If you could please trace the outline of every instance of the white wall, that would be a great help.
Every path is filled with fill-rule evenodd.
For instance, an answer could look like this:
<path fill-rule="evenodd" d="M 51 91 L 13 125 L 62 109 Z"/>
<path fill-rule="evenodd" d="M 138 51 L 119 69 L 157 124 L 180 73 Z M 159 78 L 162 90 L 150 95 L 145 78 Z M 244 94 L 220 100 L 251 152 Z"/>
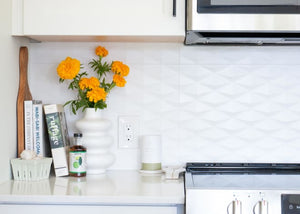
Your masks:
<path fill-rule="evenodd" d="M 1 103 L 0 116 L 1 120 L 0 127 L 0 134 L 1 138 L 0 143 L 0 167 L 1 171 L 0 176 L 0 183 L 4 181 L 9 179 L 11 175 L 10 170 L 10 159 L 15 157 L 17 144 L 16 139 L 16 104 L 18 84 L 18 54 L 19 46 L 21 43 L 19 39 L 12 38 L 10 35 L 11 33 L 11 0 L 0 0 L 0 44 L 1 48 L 0 53 L 1 71 L 1 80 L 0 89 Z"/>
<path fill-rule="evenodd" d="M 98 45 L 104 45 L 109 51 L 108 60 L 121 60 L 130 66 L 131 72 L 128 78 L 126 87 L 114 89 L 109 96 L 108 108 L 104 111 L 107 118 L 113 121 L 114 126 L 111 132 L 115 139 L 115 143 L 112 149 L 117 159 L 112 169 L 139 169 L 139 163 L 138 150 L 118 149 L 117 144 L 117 120 L 119 115 L 140 115 L 140 134 L 161 134 L 163 138 L 163 164 L 180 164 L 190 161 L 227 161 L 264 162 L 300 162 L 300 84 L 300 46 L 194 46 L 188 47 L 181 44 L 153 43 L 43 43 L 30 45 L 30 86 L 34 99 L 41 99 L 46 103 L 63 103 L 70 99 L 74 94 L 67 90 L 67 84 L 58 84 L 58 78 L 56 74 L 56 68 L 59 62 L 67 56 L 78 58 L 83 64 L 87 65 L 87 61 L 94 57 L 94 48 Z M 71 135 L 75 131 L 74 122 L 80 115 L 76 117 L 67 112 L 68 121 Z"/>

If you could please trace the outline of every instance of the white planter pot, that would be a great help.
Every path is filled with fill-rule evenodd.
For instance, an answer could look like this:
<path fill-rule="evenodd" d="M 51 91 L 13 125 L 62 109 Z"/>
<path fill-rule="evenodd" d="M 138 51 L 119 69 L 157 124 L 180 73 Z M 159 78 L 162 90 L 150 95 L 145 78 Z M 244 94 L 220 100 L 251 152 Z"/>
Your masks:
<path fill-rule="evenodd" d="M 108 120 L 102 117 L 102 111 L 98 109 L 96 112 L 94 108 L 87 108 L 85 110 L 83 118 L 75 122 L 75 126 L 80 130 L 83 135 L 83 144 L 87 149 L 87 174 L 101 174 L 106 172 L 106 169 L 114 163 L 115 159 L 114 155 L 108 150 L 113 143 L 113 137 L 107 134 L 110 128 L 112 123 Z"/>

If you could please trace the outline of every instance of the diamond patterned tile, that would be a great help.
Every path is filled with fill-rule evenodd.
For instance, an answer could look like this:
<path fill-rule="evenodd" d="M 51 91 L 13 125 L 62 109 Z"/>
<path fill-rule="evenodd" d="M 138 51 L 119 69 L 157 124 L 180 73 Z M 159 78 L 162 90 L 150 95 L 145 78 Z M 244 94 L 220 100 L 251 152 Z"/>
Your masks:
<path fill-rule="evenodd" d="M 112 150 L 116 155 L 116 162 L 111 168 L 116 169 L 136 169 L 139 165 L 139 150 L 123 150 L 117 148 L 118 132 L 117 119 L 119 115 L 137 115 L 140 119 L 140 134 L 161 134 L 163 141 L 163 165 L 183 164 L 188 161 L 237 161 L 260 162 L 300 162 L 300 157 L 298 153 L 300 146 L 300 67 L 299 59 L 300 55 L 299 47 L 251 46 L 195 46 L 189 47 L 181 44 L 161 43 L 43 43 L 30 45 L 29 82 L 34 99 L 41 99 L 45 103 L 63 103 L 76 95 L 66 90 L 67 85 L 59 84 L 55 71 L 58 63 L 67 56 L 77 57 L 84 63 L 88 62 L 93 56 L 92 50 L 98 45 L 104 45 L 109 51 L 108 60 L 119 60 L 130 65 L 131 72 L 127 79 L 127 86 L 113 91 L 108 99 L 109 107 L 104 111 L 104 115 L 112 120 L 114 126 L 110 132 L 116 140 Z M 82 114 L 74 116 L 66 109 L 70 132 L 75 132 L 74 123 Z"/>

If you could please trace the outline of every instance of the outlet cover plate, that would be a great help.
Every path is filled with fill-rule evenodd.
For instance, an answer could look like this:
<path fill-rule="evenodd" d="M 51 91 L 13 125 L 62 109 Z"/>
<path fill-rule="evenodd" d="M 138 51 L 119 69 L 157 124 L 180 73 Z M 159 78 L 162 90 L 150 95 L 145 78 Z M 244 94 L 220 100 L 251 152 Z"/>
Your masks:
<path fill-rule="evenodd" d="M 139 117 L 137 116 L 119 116 L 118 121 L 119 126 L 118 135 L 118 147 L 124 149 L 124 148 L 129 149 L 136 149 L 138 148 L 138 144 L 139 124 Z"/>

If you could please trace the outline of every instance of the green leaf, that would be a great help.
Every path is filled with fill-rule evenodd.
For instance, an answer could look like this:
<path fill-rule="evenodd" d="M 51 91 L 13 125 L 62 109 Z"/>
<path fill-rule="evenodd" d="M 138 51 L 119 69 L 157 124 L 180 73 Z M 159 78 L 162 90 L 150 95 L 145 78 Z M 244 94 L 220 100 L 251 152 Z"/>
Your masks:
<path fill-rule="evenodd" d="M 63 106 L 69 105 L 72 101 L 73 103 L 73 100 L 69 100 L 71 101 L 67 101 Z"/>
<path fill-rule="evenodd" d="M 76 115 L 76 110 L 75 106 L 76 100 L 72 100 L 74 101 L 71 101 L 71 109 L 73 114 Z M 70 102 L 70 101 L 69 100 L 69 102 Z"/>

